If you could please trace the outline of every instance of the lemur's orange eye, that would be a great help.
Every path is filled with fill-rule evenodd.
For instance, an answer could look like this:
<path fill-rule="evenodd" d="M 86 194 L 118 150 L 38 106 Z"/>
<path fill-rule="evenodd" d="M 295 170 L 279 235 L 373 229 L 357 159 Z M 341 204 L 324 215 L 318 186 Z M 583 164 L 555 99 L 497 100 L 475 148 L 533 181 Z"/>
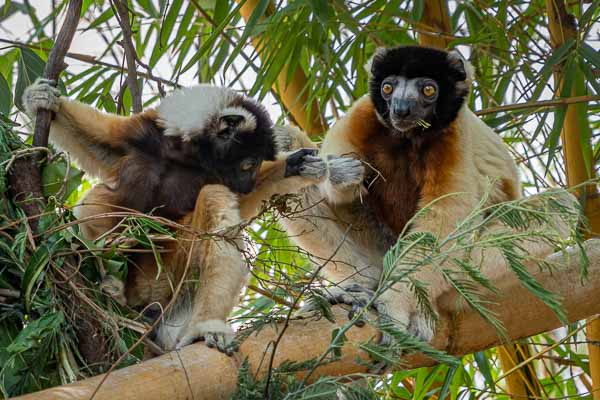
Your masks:
<path fill-rule="evenodd" d="M 384 83 L 382 87 L 382 92 L 387 95 L 391 94 L 393 91 L 393 87 L 391 84 L 387 83 Z"/>
<path fill-rule="evenodd" d="M 422 91 L 425 96 L 429 97 L 433 96 L 436 92 L 436 88 L 432 85 L 427 85 L 423 87 Z"/>

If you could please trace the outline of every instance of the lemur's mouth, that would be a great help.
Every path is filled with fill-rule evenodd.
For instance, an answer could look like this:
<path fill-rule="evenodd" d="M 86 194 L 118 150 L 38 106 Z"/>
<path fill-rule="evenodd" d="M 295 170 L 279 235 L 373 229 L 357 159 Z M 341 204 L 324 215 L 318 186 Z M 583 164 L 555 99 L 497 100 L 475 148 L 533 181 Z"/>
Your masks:
<path fill-rule="evenodd" d="M 390 119 L 392 125 L 394 129 L 400 132 L 405 132 L 416 129 L 420 130 L 424 130 L 430 127 L 432 125 L 425 120 L 418 118 L 415 119 L 411 118 L 404 118 L 400 119 L 393 116 L 392 115 Z"/>

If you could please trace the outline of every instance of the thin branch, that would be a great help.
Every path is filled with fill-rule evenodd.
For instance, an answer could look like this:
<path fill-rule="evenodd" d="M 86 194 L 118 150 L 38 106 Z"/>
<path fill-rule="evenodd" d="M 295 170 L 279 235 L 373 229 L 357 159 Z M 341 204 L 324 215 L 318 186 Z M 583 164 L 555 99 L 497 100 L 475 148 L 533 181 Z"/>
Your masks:
<path fill-rule="evenodd" d="M 132 39 L 132 35 L 133 35 L 129 18 L 129 11 L 126 3 L 122 0 L 112 0 L 111 3 L 116 10 L 115 14 L 122 29 L 123 37 L 122 44 L 124 49 L 127 66 L 127 82 L 132 98 L 132 108 L 135 113 L 141 112 L 143 108 L 142 103 L 142 94 L 137 81 L 136 58 L 137 60 L 136 51 Z"/>
<path fill-rule="evenodd" d="M 548 108 L 557 106 L 596 101 L 600 101 L 600 96 L 588 95 L 580 96 L 561 98 L 549 100 L 513 104 L 495 107 L 491 107 L 475 112 L 478 115 L 484 115 L 531 108 Z"/>
<path fill-rule="evenodd" d="M 66 57 L 92 65 L 100 66 L 119 71 L 126 72 L 124 68 L 118 65 L 99 60 L 96 57 L 84 54 L 68 52 Z M 29 48 L 45 52 L 49 52 L 52 50 L 38 45 L 32 45 L 2 38 L 0 38 L 0 43 L 4 43 L 9 44 L 15 47 L 24 48 Z M 147 79 L 173 87 L 178 88 L 182 86 L 177 83 L 163 78 L 156 77 L 150 74 L 137 72 L 139 75 Z"/>

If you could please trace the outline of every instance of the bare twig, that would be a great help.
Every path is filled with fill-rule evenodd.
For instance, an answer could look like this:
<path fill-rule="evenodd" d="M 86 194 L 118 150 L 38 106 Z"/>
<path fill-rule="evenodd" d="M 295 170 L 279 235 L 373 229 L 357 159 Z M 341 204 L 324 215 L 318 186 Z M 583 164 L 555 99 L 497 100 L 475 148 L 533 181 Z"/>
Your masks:
<path fill-rule="evenodd" d="M 142 94 L 137 82 L 136 58 L 137 59 L 135 48 L 132 39 L 132 35 L 133 35 L 129 18 L 129 11 L 126 2 L 119 0 L 112 0 L 111 2 L 116 11 L 117 19 L 122 29 L 123 37 L 122 45 L 124 49 L 127 66 L 127 82 L 132 98 L 132 107 L 134 112 L 138 113 L 142 111 Z"/>
<path fill-rule="evenodd" d="M 512 104 L 495 107 L 491 107 L 475 112 L 478 115 L 483 115 L 524 109 L 533 108 L 548 108 L 563 105 L 596 101 L 600 101 L 600 96 L 586 95 L 584 96 L 580 96 L 561 98 L 542 101 Z"/>
<path fill-rule="evenodd" d="M 91 65 L 100 66 L 111 69 L 121 71 L 126 71 L 123 67 L 100 60 L 93 56 L 87 55 L 85 54 L 69 52 L 65 56 Z M 0 39 L 0 43 L 5 43 L 15 47 L 24 48 L 29 48 L 45 52 L 49 52 L 52 50 L 38 45 L 34 45 L 23 43 L 17 41 L 1 38 Z M 176 82 L 161 78 L 145 73 L 138 73 L 138 75 L 153 81 L 177 88 L 181 86 Z"/>

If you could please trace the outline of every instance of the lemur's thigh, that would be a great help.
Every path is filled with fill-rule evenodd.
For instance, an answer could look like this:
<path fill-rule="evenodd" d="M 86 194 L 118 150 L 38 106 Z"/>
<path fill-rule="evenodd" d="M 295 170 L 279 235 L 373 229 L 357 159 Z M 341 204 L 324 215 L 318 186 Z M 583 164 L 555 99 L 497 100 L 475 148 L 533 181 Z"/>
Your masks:
<path fill-rule="evenodd" d="M 82 234 L 86 239 L 95 240 L 103 234 L 112 229 L 119 223 L 120 218 L 100 215 L 113 212 L 120 211 L 120 209 L 111 205 L 118 205 L 117 192 L 110 190 L 105 184 L 99 184 L 89 191 L 74 209 L 74 213 L 77 219 L 86 221 L 79 223 Z"/>
<path fill-rule="evenodd" d="M 231 245 L 215 239 L 209 234 L 203 237 L 208 232 L 218 231 L 224 228 L 235 225 L 240 222 L 237 198 L 229 189 L 220 185 L 207 185 L 201 191 L 197 199 L 195 210 L 182 218 L 178 222 L 185 227 L 176 234 L 177 241 L 164 246 L 164 251 L 161 256 L 163 269 L 160 274 L 158 268 L 156 259 L 153 254 L 146 254 L 133 257 L 130 264 L 126 292 L 127 301 L 130 306 L 144 306 L 152 302 L 157 302 L 164 306 L 169 301 L 178 285 L 182 279 L 197 280 L 201 271 L 206 268 L 219 270 L 219 264 L 228 262 L 234 264 L 242 263 L 241 255 L 237 247 Z M 227 273 L 224 267 L 222 273 Z"/>

